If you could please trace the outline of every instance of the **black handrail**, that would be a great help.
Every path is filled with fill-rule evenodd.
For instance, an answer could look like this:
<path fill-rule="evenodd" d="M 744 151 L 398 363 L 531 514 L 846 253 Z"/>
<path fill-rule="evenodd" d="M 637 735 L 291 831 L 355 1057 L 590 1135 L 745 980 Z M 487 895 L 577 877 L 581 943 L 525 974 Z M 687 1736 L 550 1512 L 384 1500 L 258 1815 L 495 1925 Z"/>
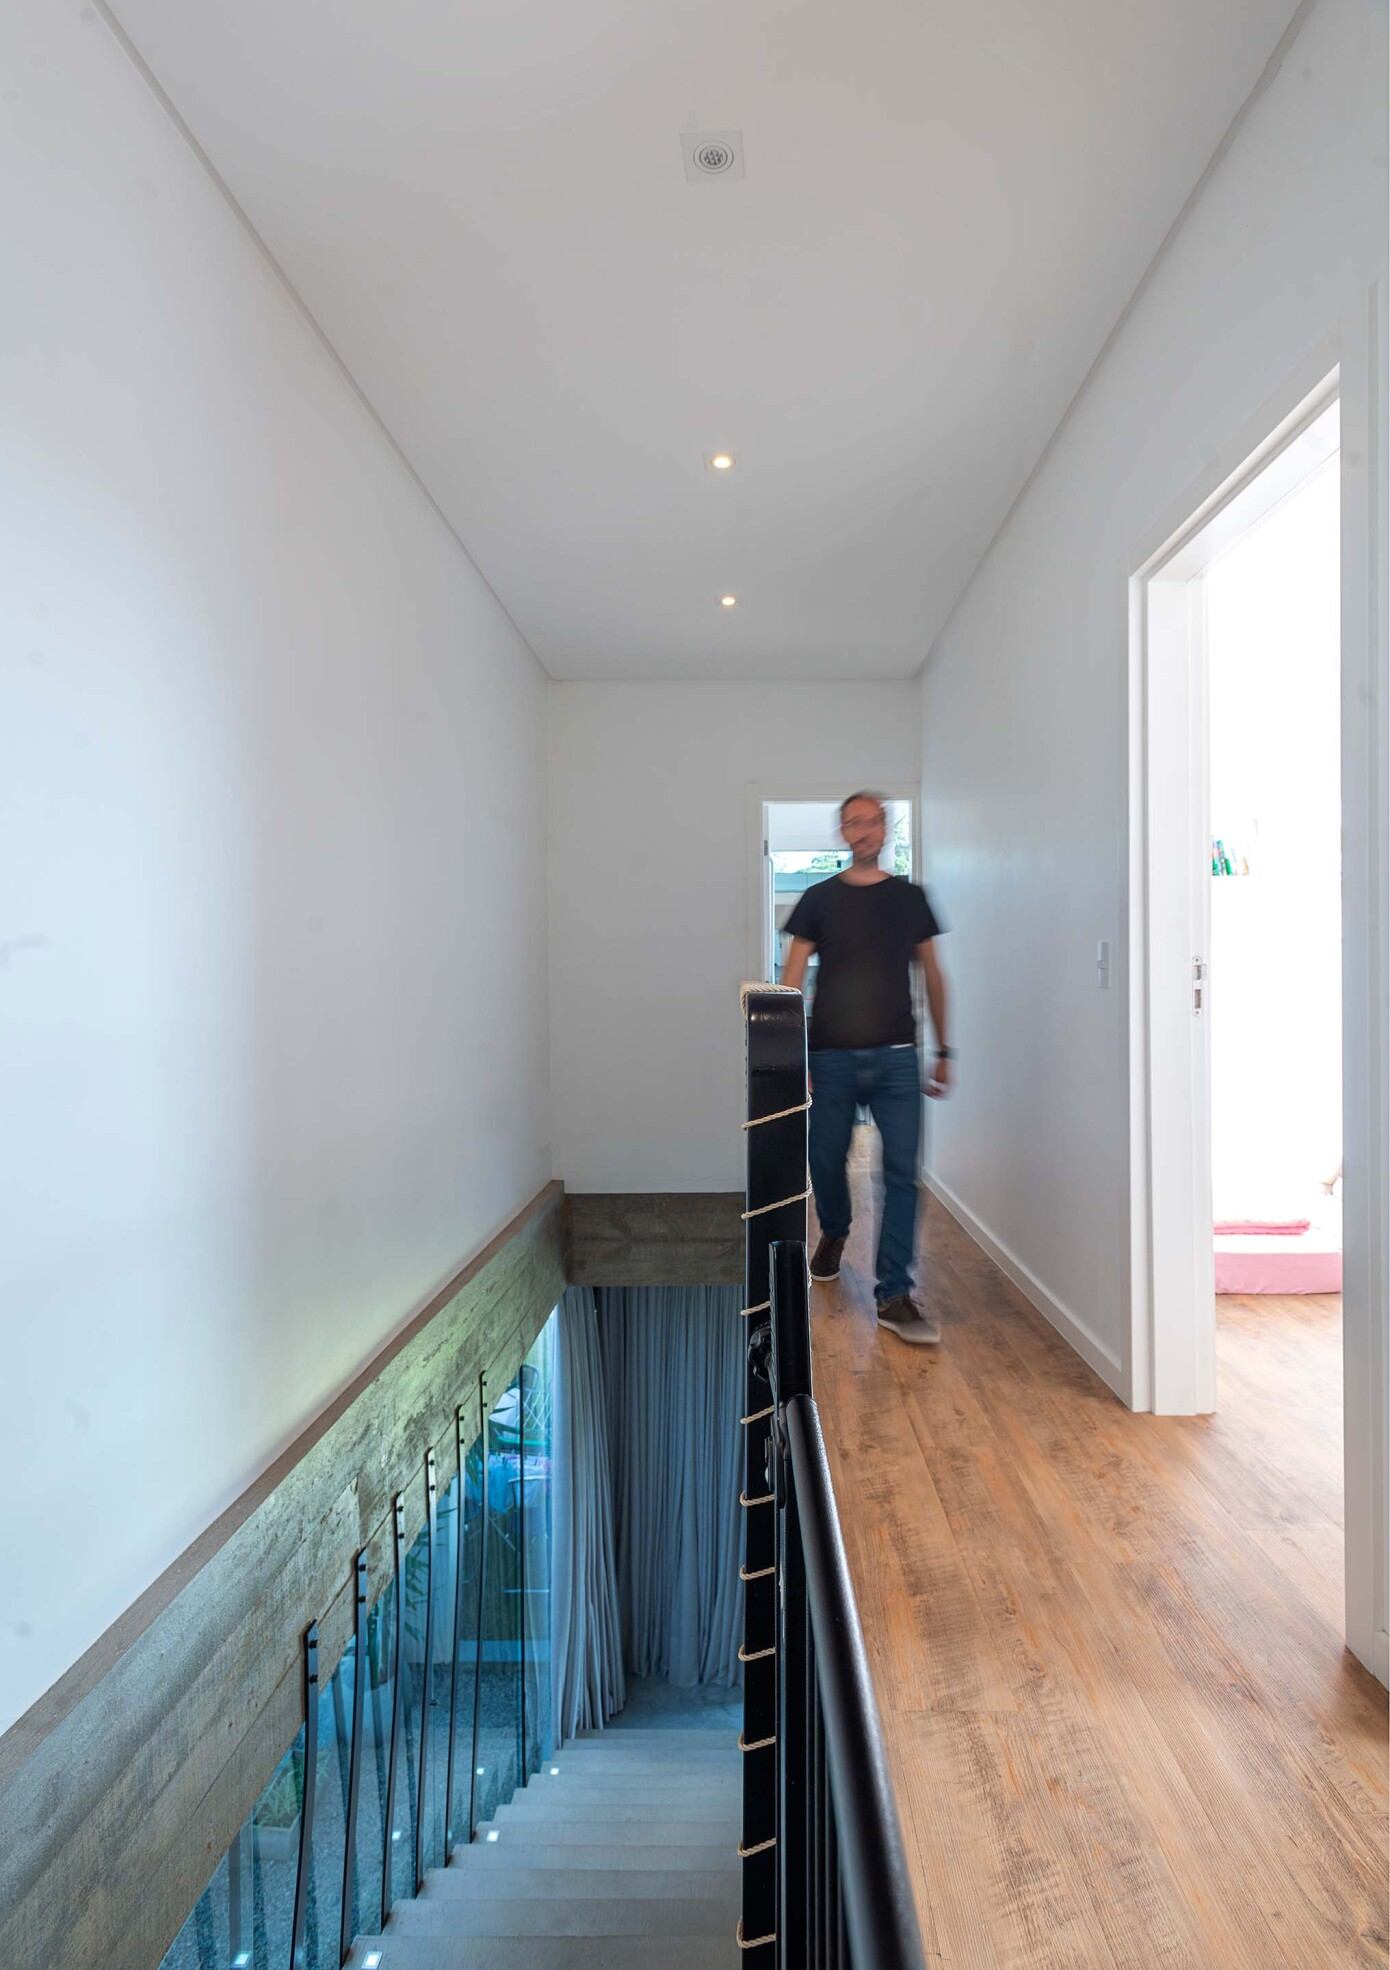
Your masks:
<path fill-rule="evenodd" d="M 819 1417 L 815 1401 L 798 1395 L 784 1407 L 786 1441 L 796 1499 L 819 1698 L 851 1961 L 878 1970 L 922 1970 L 922 1947 L 881 1726 L 839 1524 Z"/>
<path fill-rule="evenodd" d="M 750 986 L 745 991 L 749 1100 L 746 1413 L 745 1502 L 762 1506 L 749 1512 L 746 1619 L 744 1890 L 740 1942 L 761 1970 L 924 1970 L 924 1957 L 883 1738 L 812 1385 L 810 1302 L 805 1233 L 805 1109 L 807 1093 L 803 1004 L 799 995 Z"/>
<path fill-rule="evenodd" d="M 848 1964 L 874 1970 L 923 1970 L 922 1948 L 882 1731 L 816 1403 L 811 1392 L 809 1294 L 805 1246 L 798 1241 L 775 1244 L 771 1257 L 772 1393 L 775 1413 L 770 1452 L 777 1503 L 780 1587 L 778 1736 L 782 1779 L 778 1837 L 780 1962 L 788 1970 Z"/>

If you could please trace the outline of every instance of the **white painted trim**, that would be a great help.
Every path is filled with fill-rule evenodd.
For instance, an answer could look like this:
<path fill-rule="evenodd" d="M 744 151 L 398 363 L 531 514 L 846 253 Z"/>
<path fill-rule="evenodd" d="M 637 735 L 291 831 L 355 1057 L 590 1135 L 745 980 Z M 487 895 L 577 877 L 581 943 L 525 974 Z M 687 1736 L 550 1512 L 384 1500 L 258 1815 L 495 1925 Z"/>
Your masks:
<path fill-rule="evenodd" d="M 1195 535 L 1205 530 L 1232 501 L 1312 425 L 1340 392 L 1337 377 L 1343 337 L 1333 334 L 1322 338 L 1266 403 L 1215 449 L 1205 471 L 1161 511 L 1129 556 L 1133 575 L 1144 577 L 1169 560 Z"/>
<path fill-rule="evenodd" d="M 1126 958 L 1129 979 L 1130 1109 L 1130 1300 L 1124 1392 L 1134 1409 L 1155 1409 L 1153 1354 L 1151 1031 L 1147 938 L 1149 871 L 1145 826 L 1147 793 L 1142 768 L 1148 717 L 1143 669 L 1147 576 L 1219 510 L 1316 415 L 1318 383 L 1335 367 L 1341 408 L 1344 988 L 1344 1381 L 1346 1636 L 1349 1649 L 1384 1683 L 1390 1683 L 1390 1180 L 1390 554 L 1386 537 L 1390 460 L 1387 454 L 1387 294 L 1381 284 L 1368 290 L 1261 415 L 1232 437 L 1203 479 L 1162 515 L 1131 558 L 1129 739 L 1131 754 Z M 1034 1300 L 1070 1340 L 1071 1332 L 1041 1300 Z M 1031 1299 L 1029 1284 L 1010 1271 Z"/>
<path fill-rule="evenodd" d="M 1201 576 L 1217 555 L 1295 489 L 1330 455 L 1329 409 L 1338 401 L 1338 338 L 1310 353 L 1274 401 L 1215 458 L 1206 478 L 1163 516 L 1133 558 L 1129 592 L 1129 858 L 1127 912 L 1130 1055 L 1130 1316 L 1126 1324 L 1126 1393 L 1132 1407 L 1168 1414 L 1208 1413 L 1216 1403 L 1214 1263 L 1210 1236 L 1210 1050 L 1207 1018 L 1193 1016 L 1185 992 L 1194 960 L 1209 961 L 1209 888 L 1203 872 L 1209 831 L 1205 599 Z"/>
<path fill-rule="evenodd" d="M 1063 1338 L 1121 1400 L 1125 1401 L 1125 1370 L 1120 1357 L 1104 1343 L 1075 1315 L 1055 1298 L 1023 1261 L 967 1208 L 957 1195 L 937 1177 L 930 1176 L 923 1179 L 925 1188 L 929 1191 Z"/>
<path fill-rule="evenodd" d="M 1346 1634 L 1349 1649 L 1384 1683 L 1390 1682 L 1386 1635 L 1390 1628 L 1390 1215 L 1390 554 L 1387 550 L 1390 474 L 1387 408 L 1390 398 L 1386 288 L 1377 286 L 1345 326 L 1343 363 L 1342 536 L 1343 793 L 1344 1277 L 1343 1293 Z"/>
<path fill-rule="evenodd" d="M 1129 1316 L 1124 1324 L 1125 1394 L 1133 1410 L 1153 1410 L 1153 1272 L 1151 1132 L 1148 1074 L 1152 1052 L 1148 968 L 1148 923 L 1147 782 L 1144 768 L 1148 714 L 1144 674 L 1147 615 L 1146 577 L 1236 497 L 1251 476 L 1252 460 L 1268 463 L 1327 405 L 1329 376 L 1337 367 L 1341 339 L 1330 335 L 1309 352 L 1281 391 L 1216 450 L 1206 471 L 1161 512 L 1130 557 L 1128 730 L 1129 780 L 1126 899 L 1123 954 L 1128 998 L 1130 1172 L 1128 1190 Z"/>

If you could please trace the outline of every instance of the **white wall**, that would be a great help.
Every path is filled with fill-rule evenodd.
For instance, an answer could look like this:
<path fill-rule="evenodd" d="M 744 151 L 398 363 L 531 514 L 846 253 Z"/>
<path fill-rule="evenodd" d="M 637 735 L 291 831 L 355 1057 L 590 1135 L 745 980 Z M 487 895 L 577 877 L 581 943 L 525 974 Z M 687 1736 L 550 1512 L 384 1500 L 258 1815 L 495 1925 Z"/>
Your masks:
<path fill-rule="evenodd" d="M 556 684 L 550 693 L 552 1014 L 556 1174 L 578 1192 L 738 1189 L 743 1178 L 743 1063 L 737 987 L 748 974 L 755 927 L 749 920 L 749 789 L 755 782 L 781 794 L 916 784 L 920 757 L 918 685 L 876 682 L 861 685 L 779 684 Z"/>
<path fill-rule="evenodd" d="M 1123 1387 L 1128 1349 L 1128 1176 L 1126 979 L 1102 995 L 1093 982 L 1097 939 L 1122 953 L 1126 934 L 1127 577 L 1183 516 L 1183 501 L 1314 351 L 1350 322 L 1358 404 L 1367 400 L 1365 331 L 1386 255 L 1385 10 L 1364 0 L 1320 0 L 1184 218 L 931 654 L 924 677 L 924 814 L 931 872 L 950 899 L 961 1055 L 958 1096 L 938 1119 L 935 1158 L 938 1177 L 1087 1354 Z M 1343 438 L 1365 455 L 1367 432 Z"/>
<path fill-rule="evenodd" d="M 0 1261 L 5 1429 L 0 1434 L 0 1728 L 29 1704 L 283 1446 L 413 1310 L 548 1178 L 544 883 L 544 679 L 521 640 L 152 95 L 91 9 L 14 0 L 0 14 L 0 226 L 6 245 L 0 332 L 0 566 L 3 570 L 0 893 Z"/>

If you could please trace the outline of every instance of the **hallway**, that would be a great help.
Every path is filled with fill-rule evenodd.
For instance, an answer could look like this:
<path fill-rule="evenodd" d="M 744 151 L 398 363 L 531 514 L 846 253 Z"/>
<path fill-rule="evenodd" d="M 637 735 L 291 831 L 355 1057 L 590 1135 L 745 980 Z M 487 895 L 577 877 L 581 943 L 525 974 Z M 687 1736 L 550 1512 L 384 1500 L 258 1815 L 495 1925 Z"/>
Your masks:
<path fill-rule="evenodd" d="M 838 1283 L 815 1288 L 817 1388 L 916 1881 L 928 1961 L 993 1969 L 1333 1970 L 1385 1960 L 1385 1695 L 1341 1645 L 1340 1328 L 1333 1302 L 1231 1303 L 1220 1314 L 1221 1414 L 1189 1420 L 1130 1415 L 937 1204 L 930 1204 L 920 1286 L 944 1325 L 941 1350 L 907 1350 L 873 1329 L 870 1230 L 860 1170 L 860 1211 Z"/>

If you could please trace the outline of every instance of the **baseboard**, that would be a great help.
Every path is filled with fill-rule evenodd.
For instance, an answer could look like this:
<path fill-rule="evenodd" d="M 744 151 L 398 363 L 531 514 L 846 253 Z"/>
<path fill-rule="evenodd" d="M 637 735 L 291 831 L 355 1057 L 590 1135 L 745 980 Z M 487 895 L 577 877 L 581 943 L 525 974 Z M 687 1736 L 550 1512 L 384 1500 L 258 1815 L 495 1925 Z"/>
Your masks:
<path fill-rule="evenodd" d="M 1390 1631 L 1383 1628 L 1376 1632 L 1373 1648 L 1374 1658 L 1370 1665 L 1372 1672 L 1383 1686 L 1390 1688 Z"/>
<path fill-rule="evenodd" d="M 988 1229 L 950 1188 L 938 1178 L 929 1175 L 922 1180 L 927 1189 L 1075 1351 L 1122 1401 L 1129 1400 L 1122 1360 L 1079 1319 L 1057 1300 L 1008 1246 Z"/>

